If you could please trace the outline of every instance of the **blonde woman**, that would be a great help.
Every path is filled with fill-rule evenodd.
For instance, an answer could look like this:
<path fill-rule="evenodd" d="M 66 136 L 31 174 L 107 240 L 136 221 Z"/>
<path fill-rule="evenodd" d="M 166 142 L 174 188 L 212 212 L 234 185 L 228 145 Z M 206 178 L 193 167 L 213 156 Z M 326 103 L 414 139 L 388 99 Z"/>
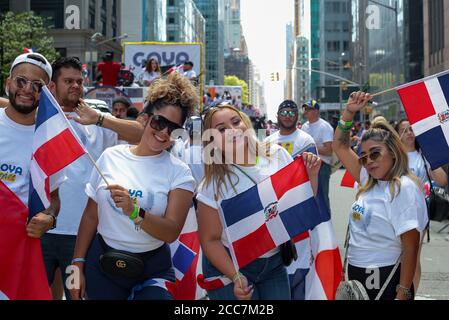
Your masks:
<path fill-rule="evenodd" d="M 371 127 L 364 135 L 361 141 L 361 155 L 359 159 L 350 147 L 350 131 L 355 114 L 366 106 L 371 99 L 371 95 L 362 92 L 352 93 L 345 111 L 344 111 L 334 137 L 333 147 L 340 160 L 359 184 L 356 201 L 351 208 L 349 227 L 348 268 L 348 279 L 360 281 L 367 291 L 370 299 L 374 299 L 394 269 L 395 265 L 399 265 L 380 299 L 385 300 L 408 300 L 414 298 L 413 280 L 419 255 L 420 234 L 424 231 L 428 221 L 424 196 L 421 190 L 419 181 L 410 171 L 407 156 L 399 137 L 393 128 L 382 117 L 375 119 Z"/>
<path fill-rule="evenodd" d="M 204 144 L 205 159 L 205 177 L 200 185 L 197 197 L 198 203 L 198 221 L 200 241 L 204 251 L 203 262 L 203 272 L 206 278 L 224 275 L 234 282 L 222 288 L 208 291 L 209 298 L 217 300 L 232 300 L 236 299 L 245 300 L 290 300 L 290 293 L 288 276 L 278 248 L 275 249 L 247 265 L 238 272 L 235 268 L 228 250 L 229 243 L 219 217 L 218 206 L 221 200 L 231 198 L 245 191 L 278 171 L 293 161 L 287 151 L 275 144 L 270 147 L 261 145 L 256 137 L 249 118 L 243 113 L 232 106 L 221 104 L 208 110 L 204 120 L 204 130 L 203 139 L 214 136 Z M 303 155 L 315 193 L 318 187 L 318 173 L 321 161 L 318 157 L 309 153 Z"/>

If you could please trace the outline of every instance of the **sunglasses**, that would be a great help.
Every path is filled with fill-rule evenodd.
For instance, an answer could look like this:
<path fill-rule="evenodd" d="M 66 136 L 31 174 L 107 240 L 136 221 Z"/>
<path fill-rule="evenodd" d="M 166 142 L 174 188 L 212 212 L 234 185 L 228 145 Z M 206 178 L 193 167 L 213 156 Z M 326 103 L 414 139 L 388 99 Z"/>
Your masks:
<path fill-rule="evenodd" d="M 45 85 L 42 81 L 34 80 L 36 81 L 31 81 L 21 76 L 16 76 L 13 80 L 18 89 L 25 89 L 29 82 L 30 83 L 32 88 L 35 93 L 39 93 L 41 92 L 44 85 Z"/>
<path fill-rule="evenodd" d="M 368 154 L 364 155 L 358 159 L 360 164 L 363 166 L 367 166 L 366 165 L 369 157 L 370 160 L 375 161 L 379 159 L 382 155 L 382 153 L 381 149 L 375 149 Z"/>
<path fill-rule="evenodd" d="M 152 116 L 152 117 L 150 121 L 150 125 L 154 130 L 161 131 L 165 129 L 166 128 L 168 129 L 168 133 L 169 135 L 174 131 L 178 129 L 184 129 L 183 127 L 171 121 L 160 115 L 149 114 Z"/>
<path fill-rule="evenodd" d="M 283 110 L 279 112 L 279 115 L 285 117 L 290 117 L 292 118 L 297 116 L 298 115 L 297 111 L 291 111 Z"/>

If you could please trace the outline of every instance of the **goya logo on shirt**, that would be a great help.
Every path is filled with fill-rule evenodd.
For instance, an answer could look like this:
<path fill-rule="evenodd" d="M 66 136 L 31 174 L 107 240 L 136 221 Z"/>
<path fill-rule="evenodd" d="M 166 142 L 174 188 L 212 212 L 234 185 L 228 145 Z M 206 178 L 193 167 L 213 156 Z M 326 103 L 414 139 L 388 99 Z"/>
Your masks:
<path fill-rule="evenodd" d="M 129 189 L 129 194 L 133 202 L 133 204 L 138 204 L 138 198 L 143 198 L 143 192 L 140 190 L 135 190 Z"/>
<path fill-rule="evenodd" d="M 365 213 L 365 208 L 356 203 L 352 207 L 352 216 L 355 221 L 360 221 L 362 217 Z"/>
<path fill-rule="evenodd" d="M 22 176 L 23 172 L 23 169 L 19 166 L 3 163 L 5 164 L 0 164 L 0 180 L 8 182 L 14 182 L 17 180 L 17 176 Z"/>

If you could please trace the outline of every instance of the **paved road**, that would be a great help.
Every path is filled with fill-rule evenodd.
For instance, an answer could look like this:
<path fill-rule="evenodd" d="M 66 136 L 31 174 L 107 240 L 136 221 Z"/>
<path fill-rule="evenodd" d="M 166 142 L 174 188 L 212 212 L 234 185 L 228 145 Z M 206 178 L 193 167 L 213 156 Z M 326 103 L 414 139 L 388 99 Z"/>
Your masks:
<path fill-rule="evenodd" d="M 449 300 L 449 241 L 445 239 L 448 237 L 449 227 L 441 233 L 437 233 L 445 224 L 432 221 L 431 226 L 430 243 L 424 243 L 421 256 L 422 272 L 421 284 L 417 293 L 417 299 L 424 300 L 428 299 Z M 343 256 L 343 245 L 348 221 L 349 209 L 354 201 L 356 191 L 351 189 L 340 187 L 340 184 L 344 171 L 340 170 L 331 176 L 330 189 L 330 198 L 332 210 L 333 223 Z"/>

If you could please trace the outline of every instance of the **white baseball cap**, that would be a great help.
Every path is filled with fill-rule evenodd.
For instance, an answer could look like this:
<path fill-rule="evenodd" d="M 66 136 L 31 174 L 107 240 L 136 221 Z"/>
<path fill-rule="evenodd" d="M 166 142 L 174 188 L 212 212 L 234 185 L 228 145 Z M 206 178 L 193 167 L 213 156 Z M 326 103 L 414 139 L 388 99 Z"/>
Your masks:
<path fill-rule="evenodd" d="M 38 53 L 26 53 L 18 56 L 14 61 L 11 67 L 10 71 L 10 75 L 11 75 L 14 68 L 18 65 L 23 63 L 27 63 L 32 64 L 40 68 L 45 71 L 49 78 L 50 81 L 52 77 L 52 69 L 51 65 L 46 58 L 42 55 Z"/>

